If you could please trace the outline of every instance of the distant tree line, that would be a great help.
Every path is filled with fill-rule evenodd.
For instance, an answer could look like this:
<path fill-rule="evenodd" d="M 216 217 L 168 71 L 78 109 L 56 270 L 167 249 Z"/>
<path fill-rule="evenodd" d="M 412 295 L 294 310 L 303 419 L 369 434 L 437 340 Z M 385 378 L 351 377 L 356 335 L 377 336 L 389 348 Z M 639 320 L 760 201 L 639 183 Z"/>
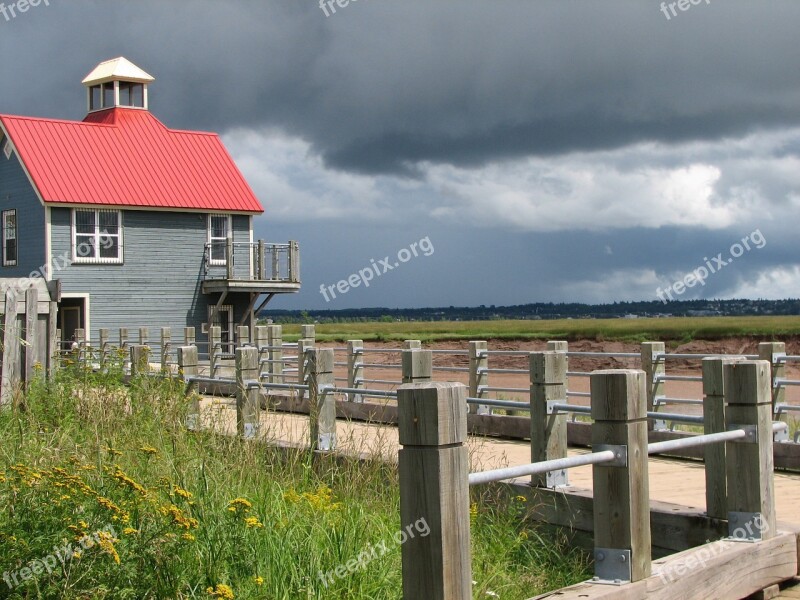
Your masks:
<path fill-rule="evenodd" d="M 514 319 L 531 320 L 546 319 L 627 318 L 638 317 L 777 315 L 800 315 L 800 299 L 772 300 L 692 300 L 676 301 L 665 304 L 660 301 L 620 302 L 596 305 L 576 303 L 537 303 L 509 306 L 482 305 L 475 307 L 454 307 L 392 309 L 379 307 L 372 308 L 329 310 L 264 310 L 259 316 L 280 324 L 303 323 L 384 322 L 411 321 L 459 321 Z"/>

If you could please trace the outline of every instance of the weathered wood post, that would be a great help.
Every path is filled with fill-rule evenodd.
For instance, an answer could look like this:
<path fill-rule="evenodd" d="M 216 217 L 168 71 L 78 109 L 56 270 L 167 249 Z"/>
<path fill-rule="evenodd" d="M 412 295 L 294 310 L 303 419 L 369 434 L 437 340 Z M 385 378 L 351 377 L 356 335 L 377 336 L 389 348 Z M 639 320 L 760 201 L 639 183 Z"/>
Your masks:
<path fill-rule="evenodd" d="M 269 344 L 267 326 L 255 326 L 253 330 L 253 343 L 259 352 L 259 380 L 262 381 L 269 376 L 270 370 L 270 365 L 269 360 L 270 352 L 268 348 Z"/>
<path fill-rule="evenodd" d="M 404 340 L 404 349 L 409 350 L 422 349 L 422 342 L 419 340 Z"/>
<path fill-rule="evenodd" d="M 297 382 L 301 385 L 308 385 L 307 377 L 308 371 L 307 362 L 309 357 L 308 350 L 313 349 L 314 345 L 312 341 L 305 339 L 300 339 L 297 343 L 297 373 L 298 371 Z M 310 397 L 307 391 L 301 389 L 297 392 L 300 399 L 306 398 Z"/>
<path fill-rule="evenodd" d="M 171 351 L 171 329 L 168 327 L 163 327 L 160 332 L 161 344 L 161 354 L 160 358 L 161 370 L 162 373 L 167 373 L 170 371 L 169 358 Z"/>
<path fill-rule="evenodd" d="M 122 369 L 125 370 L 129 363 L 130 356 L 129 345 L 130 347 L 129 336 L 129 332 L 127 328 L 119 328 L 119 344 L 118 348 L 122 364 Z"/>
<path fill-rule="evenodd" d="M 226 276 L 229 281 L 235 279 L 234 267 L 235 263 L 234 246 L 232 237 L 226 240 Z"/>
<path fill-rule="evenodd" d="M 535 352 L 530 354 L 530 390 L 531 462 L 538 462 L 567 457 L 567 413 L 552 409 L 552 403 L 567 404 L 566 383 L 567 358 L 564 352 Z M 568 485 L 567 471 L 562 469 L 532 476 L 532 485 L 551 488 Z"/>
<path fill-rule="evenodd" d="M 184 346 L 196 346 L 196 331 L 195 327 L 184 327 Z"/>
<path fill-rule="evenodd" d="M 326 388 L 334 387 L 334 349 L 321 349 L 310 346 L 305 351 L 305 380 L 309 388 L 310 412 L 309 410 L 311 451 L 331 451 L 336 449 L 336 408 L 335 397 L 332 392 L 326 392 Z"/>
<path fill-rule="evenodd" d="M 299 244 L 297 241 L 289 240 L 289 281 L 294 282 L 300 282 L 300 265 Z"/>
<path fill-rule="evenodd" d="M 14 395 L 20 385 L 21 369 L 20 326 L 18 318 L 18 292 L 12 287 L 6 291 L 5 300 L 5 309 L 3 333 L 2 358 L 2 381 L 0 385 L 0 406 L 8 406 L 12 404 Z"/>
<path fill-rule="evenodd" d="M 614 450 L 619 458 L 613 463 L 598 464 L 593 466 L 595 558 L 595 575 L 601 580 L 639 581 L 651 575 L 651 533 L 650 528 L 646 386 L 645 372 L 635 370 L 602 370 L 591 373 L 591 414 L 595 421 L 592 427 L 592 451 Z"/>
<path fill-rule="evenodd" d="M 768 361 L 771 366 L 771 376 L 772 396 L 773 414 L 777 413 L 777 405 L 785 403 L 786 388 L 778 383 L 786 377 L 786 364 L 783 359 L 786 357 L 786 346 L 784 342 L 763 342 L 759 344 L 758 351 L 759 359 Z"/>
<path fill-rule="evenodd" d="M 285 378 L 283 373 L 284 369 L 283 354 L 282 344 L 283 346 L 282 325 L 270 325 L 267 327 L 268 339 L 268 344 L 270 348 L 270 382 L 277 383 L 285 383 Z"/>
<path fill-rule="evenodd" d="M 86 342 L 86 331 L 82 328 L 75 329 L 75 338 L 74 343 L 77 347 L 75 354 L 77 366 L 84 369 L 88 364 Z"/>
<path fill-rule="evenodd" d="M 244 347 L 250 345 L 250 328 L 247 326 L 238 326 L 236 329 L 236 342 L 238 347 Z"/>
<path fill-rule="evenodd" d="M 28 288 L 25 292 L 25 337 L 24 354 L 25 358 L 24 371 L 24 380 L 27 386 L 33 379 L 35 370 L 38 344 L 39 344 L 37 333 L 39 292 L 37 288 Z"/>
<path fill-rule="evenodd" d="M 404 385 L 398 388 L 399 441 L 402 446 L 399 456 L 400 503 L 402 539 L 403 600 L 472 600 L 469 501 L 467 431 L 466 387 L 462 384 L 430 382 Z M 424 538 L 421 531 L 430 531 Z"/>
<path fill-rule="evenodd" d="M 179 376 L 182 376 L 185 380 L 199 375 L 199 364 L 198 351 L 196 346 L 191 346 L 179 346 L 177 349 L 177 359 Z M 201 425 L 199 396 L 195 390 L 195 385 L 191 384 L 187 386 L 187 394 L 190 395 L 185 424 L 188 430 L 198 431 Z"/>
<path fill-rule="evenodd" d="M 432 352 L 429 350 L 413 349 L 402 350 L 402 380 L 403 384 L 410 384 L 424 382 L 428 382 L 432 380 Z"/>
<path fill-rule="evenodd" d="M 305 339 L 310 341 L 312 345 L 316 345 L 316 329 L 314 324 L 305 324 L 301 326 L 301 339 Z"/>
<path fill-rule="evenodd" d="M 149 329 L 145 327 L 141 327 L 143 328 L 139 328 L 139 345 L 148 345 L 149 341 Z"/>
<path fill-rule="evenodd" d="M 469 341 L 469 388 L 468 393 L 470 398 L 482 398 L 486 396 L 486 392 L 484 388 L 488 386 L 489 382 L 488 365 L 488 343 L 485 341 Z M 473 405 L 468 408 L 472 412 L 483 415 L 491 414 L 490 408 L 485 405 Z"/>
<path fill-rule="evenodd" d="M 347 387 L 354 389 L 360 389 L 364 387 L 363 378 L 364 380 L 364 369 L 363 365 L 364 359 L 364 345 L 362 340 L 351 340 L 347 342 L 347 359 L 348 381 Z M 348 401 L 356 403 L 364 403 L 364 397 L 360 394 L 354 393 L 348 393 Z"/>
<path fill-rule="evenodd" d="M 716 357 L 710 357 L 702 359 L 704 434 L 719 433 L 725 431 L 724 364 L 729 360 Z M 727 485 L 725 444 L 712 444 L 705 446 L 704 451 L 706 491 L 706 512 L 710 518 L 727 519 Z"/>
<path fill-rule="evenodd" d="M 268 279 L 266 275 L 266 249 L 264 240 L 258 240 L 257 251 L 257 279 L 260 281 L 264 281 Z"/>
<path fill-rule="evenodd" d="M 727 430 L 744 429 L 748 434 L 747 438 L 726 443 L 727 479 L 727 499 L 729 534 L 734 537 L 752 539 L 769 539 L 776 535 L 773 466 L 772 399 L 770 385 L 770 365 L 766 360 L 732 362 L 724 365 L 724 389 L 727 405 L 724 413 Z"/>
<path fill-rule="evenodd" d="M 216 372 L 219 367 L 220 354 L 222 353 L 222 331 L 220 326 L 213 326 L 209 328 L 209 352 L 210 374 L 212 378 L 216 376 Z"/>
<path fill-rule="evenodd" d="M 666 373 L 666 361 L 663 356 L 666 352 L 666 348 L 664 342 L 645 342 L 641 344 L 641 364 L 646 376 L 646 405 L 648 411 L 652 411 L 657 410 L 656 399 L 665 395 L 665 384 L 663 377 Z M 666 423 L 661 421 L 652 420 L 648 422 L 648 429 L 666 429 Z"/>
<path fill-rule="evenodd" d="M 566 367 L 567 373 L 569 370 L 569 358 L 567 354 L 569 350 L 569 346 L 568 341 L 556 340 L 547 342 L 546 350 L 554 352 L 561 352 L 565 353 L 566 359 Z M 564 385 L 567 390 L 569 389 L 569 376 L 565 375 Z"/>
<path fill-rule="evenodd" d="M 149 372 L 149 359 L 150 349 L 148 346 L 140 344 L 135 344 L 130 346 L 130 352 L 131 370 L 130 374 L 132 378 L 142 375 L 147 375 Z"/>
<path fill-rule="evenodd" d="M 99 365 L 101 370 L 105 369 L 108 361 L 109 346 L 110 330 L 107 328 L 101 328 L 99 331 Z"/>
<path fill-rule="evenodd" d="M 249 346 L 237 348 L 235 352 L 235 363 L 237 394 L 237 433 L 244 439 L 252 439 L 257 437 L 259 431 L 260 411 L 260 387 L 248 385 L 258 379 L 259 366 L 258 361 L 258 349 Z"/>
<path fill-rule="evenodd" d="M 48 319 L 48 342 L 47 357 L 48 363 L 47 368 L 48 372 L 48 376 L 53 377 L 60 366 L 60 342 L 61 336 L 60 331 L 57 327 L 57 302 L 50 300 L 50 311 Z"/>

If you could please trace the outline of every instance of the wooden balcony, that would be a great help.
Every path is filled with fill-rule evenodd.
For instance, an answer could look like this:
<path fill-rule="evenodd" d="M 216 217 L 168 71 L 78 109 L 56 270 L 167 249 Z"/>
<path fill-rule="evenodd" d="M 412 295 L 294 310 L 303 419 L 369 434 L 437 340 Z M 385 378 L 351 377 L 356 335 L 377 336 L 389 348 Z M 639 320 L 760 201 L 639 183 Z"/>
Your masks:
<path fill-rule="evenodd" d="M 239 292 L 257 294 L 297 293 L 301 288 L 300 273 L 299 244 L 294 241 L 284 244 L 273 244 L 260 240 L 255 243 L 236 243 L 229 239 L 226 243 L 208 243 L 205 247 L 202 292 L 207 294 L 216 293 L 234 293 Z"/>

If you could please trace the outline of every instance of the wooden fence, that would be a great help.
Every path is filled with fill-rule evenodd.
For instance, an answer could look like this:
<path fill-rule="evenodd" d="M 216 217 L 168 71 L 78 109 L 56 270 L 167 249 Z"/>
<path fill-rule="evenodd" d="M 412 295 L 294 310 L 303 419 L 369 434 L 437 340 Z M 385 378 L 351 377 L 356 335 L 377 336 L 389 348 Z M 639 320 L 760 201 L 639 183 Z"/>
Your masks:
<path fill-rule="evenodd" d="M 49 373 L 56 367 L 57 340 L 56 315 L 59 290 L 57 286 L 50 287 L 42 279 L 24 280 L 0 279 L 0 313 L 2 320 L 2 340 L 0 340 L 0 354 L 2 358 L 0 384 L 0 407 L 10 404 L 21 388 L 35 376 L 37 369 Z"/>
<path fill-rule="evenodd" d="M 657 342 L 642 346 L 643 369 L 602 370 L 591 373 L 588 411 L 591 453 L 568 458 L 569 415 L 582 407 L 569 404 L 566 343 L 552 342 L 549 351 L 526 353 L 530 383 L 527 424 L 532 463 L 504 470 L 470 474 L 465 443 L 469 431 L 497 419 L 523 419 L 478 413 L 492 407 L 512 405 L 486 397 L 489 352 L 483 342 L 473 342 L 467 352 L 469 385 L 433 381 L 434 353 L 413 340 L 399 350 L 403 384 L 393 390 L 367 388 L 363 344 L 357 340 L 349 341 L 346 386 L 337 386 L 335 349 L 315 347 L 310 327 L 297 344 L 284 344 L 279 326 L 238 329 L 234 353 L 227 352 L 217 328 L 212 328 L 208 364 L 202 366 L 193 331 L 186 329 L 182 345 L 174 344 L 169 331 L 161 330 L 158 366 L 153 365 L 146 330 L 139 331 L 138 343 L 130 343 L 123 329 L 118 337 L 132 377 L 157 371 L 181 373 L 191 385 L 236 395 L 237 433 L 247 440 L 259 436 L 264 405 L 308 414 L 312 450 L 328 452 L 336 450 L 337 416 L 356 414 L 374 420 L 365 397 L 397 398 L 395 403 L 381 405 L 381 420 L 397 422 L 401 447 L 399 458 L 402 526 L 426 520 L 431 535 L 409 539 L 402 547 L 404 599 L 465 600 L 471 597 L 469 485 L 495 485 L 506 494 L 526 496 L 540 521 L 581 530 L 591 537 L 596 577 L 591 581 L 555 592 L 559 598 L 662 599 L 740 598 L 796 576 L 798 572 L 798 534 L 777 522 L 774 501 L 774 448 L 789 442 L 774 443 L 774 431 L 785 429 L 786 423 L 774 423 L 776 396 L 776 365 L 786 365 L 775 345 L 768 347 L 773 360 L 756 360 L 752 357 L 705 357 L 702 362 L 704 434 L 658 440 L 651 423 L 663 416 L 654 406 L 664 379 L 665 354 Z M 706 456 L 706 511 L 661 506 L 649 498 L 648 456 L 692 446 Z M 593 464 L 593 495 L 573 494 L 564 486 L 569 467 Z M 92 368 L 103 368 L 103 358 L 115 350 L 108 340 L 95 349 L 81 342 L 71 351 Z M 199 403 L 195 401 L 186 426 L 200 427 Z M 730 535 L 730 541 L 706 543 Z"/>

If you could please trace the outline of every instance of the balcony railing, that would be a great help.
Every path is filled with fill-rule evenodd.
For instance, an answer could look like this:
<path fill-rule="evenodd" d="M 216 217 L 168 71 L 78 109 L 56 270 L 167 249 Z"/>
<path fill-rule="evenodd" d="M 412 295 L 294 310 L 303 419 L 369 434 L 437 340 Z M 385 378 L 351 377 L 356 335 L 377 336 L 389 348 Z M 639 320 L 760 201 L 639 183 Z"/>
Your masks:
<path fill-rule="evenodd" d="M 225 242 L 214 242 L 205 244 L 204 263 L 204 279 L 211 280 L 300 283 L 300 275 L 299 244 L 294 241 L 284 244 L 271 244 L 260 240 L 255 243 L 240 243 L 229 240 Z"/>

